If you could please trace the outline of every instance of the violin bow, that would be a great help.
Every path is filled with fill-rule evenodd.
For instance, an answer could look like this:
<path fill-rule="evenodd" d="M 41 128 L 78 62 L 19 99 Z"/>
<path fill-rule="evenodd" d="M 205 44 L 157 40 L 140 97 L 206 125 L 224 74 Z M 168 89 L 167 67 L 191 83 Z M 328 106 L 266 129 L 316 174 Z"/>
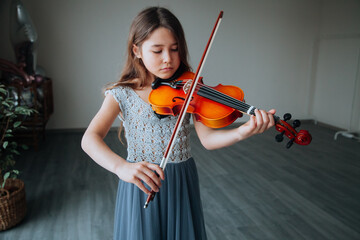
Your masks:
<path fill-rule="evenodd" d="M 171 152 L 174 146 L 175 141 L 177 137 L 181 126 L 183 122 L 188 108 L 191 100 L 196 88 L 197 83 L 198 84 L 202 70 L 215 36 L 221 22 L 223 15 L 223 11 L 220 11 L 217 19 L 210 36 L 199 64 L 193 79 L 186 98 L 180 112 L 171 137 L 160 164 L 160 169 L 161 167 L 164 171 Z M 149 194 L 145 203 L 144 208 L 147 208 L 149 204 L 155 197 L 155 192 L 152 190 L 150 194 Z"/>

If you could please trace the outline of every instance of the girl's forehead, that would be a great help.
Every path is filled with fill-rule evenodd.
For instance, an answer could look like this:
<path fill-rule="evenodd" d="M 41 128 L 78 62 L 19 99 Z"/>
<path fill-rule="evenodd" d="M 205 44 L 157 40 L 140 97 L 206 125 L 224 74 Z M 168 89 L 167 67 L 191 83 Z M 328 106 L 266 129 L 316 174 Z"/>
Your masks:
<path fill-rule="evenodd" d="M 173 33 L 168 29 L 163 27 L 158 27 L 160 28 L 155 29 L 144 42 L 143 44 L 144 44 L 157 47 L 158 46 L 169 45 L 173 45 L 177 44 L 177 41 Z"/>

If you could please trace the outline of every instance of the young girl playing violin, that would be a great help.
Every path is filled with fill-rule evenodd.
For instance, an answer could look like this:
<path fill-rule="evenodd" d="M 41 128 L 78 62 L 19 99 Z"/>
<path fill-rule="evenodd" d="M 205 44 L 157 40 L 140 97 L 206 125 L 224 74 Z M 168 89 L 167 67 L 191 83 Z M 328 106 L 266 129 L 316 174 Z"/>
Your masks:
<path fill-rule="evenodd" d="M 137 15 L 132 23 L 128 40 L 127 55 L 127 60 L 119 81 L 107 88 L 104 101 L 100 109 L 89 125 L 82 139 L 82 148 L 98 164 L 118 176 L 119 181 L 115 213 L 114 239 L 151 239 L 155 240 L 168 239 L 200 240 L 206 238 L 197 171 L 194 160 L 191 156 L 189 140 L 190 128 L 190 114 L 187 115 L 181 127 L 167 166 L 164 171 L 159 166 L 175 125 L 177 117 L 171 116 L 159 119 L 154 113 L 148 101 L 148 97 L 152 89 L 151 85 L 156 78 L 169 79 L 174 75 L 191 69 L 188 62 L 188 52 L 183 30 L 179 21 L 169 10 L 159 7 L 152 7 L 144 10 Z M 194 119 L 194 125 L 198 136 L 203 146 L 210 150 L 229 146 L 253 135 L 261 133 L 274 125 L 273 115 L 275 111 L 256 110 L 255 116 L 251 116 L 249 121 L 237 128 L 216 130 L 208 127 Z M 128 154 L 126 158 L 119 156 L 108 147 L 103 140 L 117 117 L 121 119 L 125 132 Z M 156 196 L 147 209 L 142 208 L 151 190 L 157 192 Z"/>

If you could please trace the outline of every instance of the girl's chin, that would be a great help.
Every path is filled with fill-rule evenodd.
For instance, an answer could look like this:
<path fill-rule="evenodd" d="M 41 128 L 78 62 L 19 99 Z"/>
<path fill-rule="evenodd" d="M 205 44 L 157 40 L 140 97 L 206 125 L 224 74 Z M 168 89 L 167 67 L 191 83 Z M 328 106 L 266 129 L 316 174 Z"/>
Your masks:
<path fill-rule="evenodd" d="M 160 73 L 157 75 L 155 76 L 158 77 L 162 79 L 167 79 L 173 76 L 174 72 L 168 72 L 164 73 Z"/>

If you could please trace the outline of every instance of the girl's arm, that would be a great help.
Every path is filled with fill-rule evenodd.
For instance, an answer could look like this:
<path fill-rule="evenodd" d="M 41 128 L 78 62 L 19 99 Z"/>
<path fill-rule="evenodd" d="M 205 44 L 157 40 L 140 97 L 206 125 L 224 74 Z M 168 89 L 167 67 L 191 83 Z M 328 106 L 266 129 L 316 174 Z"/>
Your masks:
<path fill-rule="evenodd" d="M 264 110 L 259 110 L 255 109 L 255 116 L 250 116 L 250 120 L 244 124 L 237 128 L 231 129 L 221 129 L 219 130 L 208 127 L 201 123 L 195 120 L 195 117 L 193 117 L 194 121 L 194 125 L 198 136 L 203 146 L 208 150 L 212 150 L 229 146 L 234 144 L 249 137 L 263 132 L 271 127 L 275 124 L 273 116 L 275 114 L 275 110 L 273 109 L 266 113 Z"/>
<path fill-rule="evenodd" d="M 144 181 L 152 190 L 157 191 L 161 185 L 161 181 L 160 180 L 153 171 L 156 171 L 163 180 L 164 176 L 162 169 L 157 165 L 146 162 L 130 163 L 112 151 L 103 140 L 107 134 L 116 118 L 120 112 L 119 104 L 118 103 L 111 94 L 107 94 L 103 103 L 100 109 L 91 122 L 84 134 L 81 143 L 82 149 L 98 164 L 109 171 L 116 174 L 121 179 L 136 185 L 148 195 L 150 192 L 141 181 Z"/>

